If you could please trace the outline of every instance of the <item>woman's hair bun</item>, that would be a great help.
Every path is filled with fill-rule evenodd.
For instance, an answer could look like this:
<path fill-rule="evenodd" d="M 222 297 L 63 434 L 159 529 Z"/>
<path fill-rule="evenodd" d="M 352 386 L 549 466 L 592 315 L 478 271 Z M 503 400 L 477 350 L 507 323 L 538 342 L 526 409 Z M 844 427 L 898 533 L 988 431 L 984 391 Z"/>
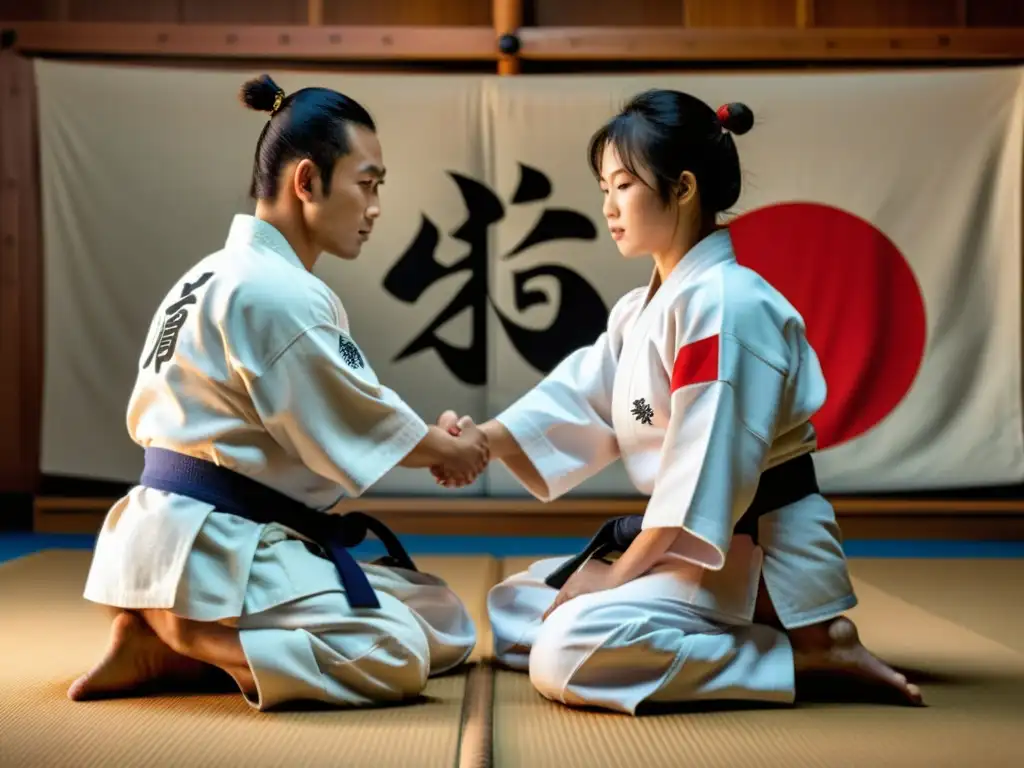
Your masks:
<path fill-rule="evenodd" d="M 240 96 L 243 103 L 248 107 L 258 111 L 273 112 L 278 100 L 279 95 L 283 96 L 283 91 L 268 75 L 264 74 L 259 77 L 249 81 L 242 86 Z"/>
<path fill-rule="evenodd" d="M 736 102 L 722 105 L 717 111 L 717 115 L 722 126 L 731 133 L 738 135 L 746 134 L 754 125 L 754 115 L 751 109 L 742 103 Z"/>

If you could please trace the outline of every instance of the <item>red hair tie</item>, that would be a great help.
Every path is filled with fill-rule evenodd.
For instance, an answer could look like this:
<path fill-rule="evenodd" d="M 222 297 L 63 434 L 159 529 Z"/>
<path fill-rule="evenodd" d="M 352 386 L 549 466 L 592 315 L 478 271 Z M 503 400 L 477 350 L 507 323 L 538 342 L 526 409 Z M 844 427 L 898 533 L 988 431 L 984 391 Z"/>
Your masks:
<path fill-rule="evenodd" d="M 731 115 L 730 110 L 730 106 L 727 104 L 721 106 L 717 109 L 716 114 L 720 122 L 725 125 L 729 119 Z"/>

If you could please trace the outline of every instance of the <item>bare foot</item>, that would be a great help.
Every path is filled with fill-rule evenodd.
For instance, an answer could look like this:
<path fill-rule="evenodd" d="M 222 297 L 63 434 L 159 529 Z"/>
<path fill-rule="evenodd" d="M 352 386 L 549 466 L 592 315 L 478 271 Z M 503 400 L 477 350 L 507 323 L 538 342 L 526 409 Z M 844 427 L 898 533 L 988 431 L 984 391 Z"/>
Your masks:
<path fill-rule="evenodd" d="M 789 635 L 794 651 L 794 664 L 797 675 L 808 673 L 836 674 L 868 683 L 880 684 L 898 692 L 907 703 L 916 706 L 923 706 L 923 699 L 919 688 L 868 651 L 861 643 L 855 624 L 844 616 L 828 622 L 791 631 Z"/>
<path fill-rule="evenodd" d="M 207 665 L 177 654 L 161 641 L 142 618 L 133 613 L 121 612 L 113 619 L 109 645 L 103 658 L 92 670 L 75 681 L 68 690 L 67 696 L 75 701 L 103 698 L 148 690 L 161 681 L 176 683 L 175 687 L 191 682 L 198 682 L 206 678 L 210 670 Z"/>

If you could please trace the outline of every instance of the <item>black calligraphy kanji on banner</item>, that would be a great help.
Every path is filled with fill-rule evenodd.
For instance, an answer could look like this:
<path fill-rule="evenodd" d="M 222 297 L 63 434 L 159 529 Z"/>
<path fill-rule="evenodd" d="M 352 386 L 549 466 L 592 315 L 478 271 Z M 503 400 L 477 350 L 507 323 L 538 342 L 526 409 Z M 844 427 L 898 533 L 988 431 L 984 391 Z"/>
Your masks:
<path fill-rule="evenodd" d="M 534 278 L 553 277 L 560 285 L 560 300 L 554 321 L 542 331 L 525 328 L 503 314 L 489 297 L 489 267 L 488 236 L 491 226 L 505 218 L 505 205 L 486 185 L 458 173 L 450 172 L 463 198 L 467 213 L 465 221 L 449 235 L 469 245 L 468 254 L 449 267 L 438 262 L 435 254 L 441 238 L 438 228 L 425 214 L 416 237 L 384 277 L 384 287 L 394 298 L 413 304 L 437 281 L 456 272 L 468 272 L 468 279 L 452 299 L 424 329 L 396 355 L 395 362 L 433 348 L 452 374 L 468 385 L 486 384 L 486 311 L 489 300 L 516 351 L 533 367 L 546 374 L 571 352 L 594 341 L 606 326 L 608 311 L 596 290 L 582 276 L 565 266 L 553 264 L 541 265 L 513 273 L 515 307 L 520 312 L 549 300 L 543 291 L 528 288 Z M 595 240 L 598 233 L 589 218 L 574 210 L 546 207 L 528 234 L 501 259 L 510 260 L 541 243 L 559 240 Z M 539 170 L 520 164 L 520 181 L 510 204 L 516 205 L 547 200 L 552 192 L 550 180 Z M 472 342 L 466 349 L 455 347 L 436 336 L 439 328 L 468 308 L 472 313 Z"/>

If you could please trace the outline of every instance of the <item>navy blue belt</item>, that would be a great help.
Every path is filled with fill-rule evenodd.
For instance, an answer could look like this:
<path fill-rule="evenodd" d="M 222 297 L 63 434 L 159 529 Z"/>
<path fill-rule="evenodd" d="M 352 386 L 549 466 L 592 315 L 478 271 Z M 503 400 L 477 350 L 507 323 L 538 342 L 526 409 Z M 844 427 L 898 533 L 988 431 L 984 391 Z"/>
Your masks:
<path fill-rule="evenodd" d="M 315 510 L 246 476 L 207 461 L 159 448 L 148 448 L 145 452 L 145 467 L 139 483 L 143 486 L 192 498 L 215 507 L 218 511 L 236 515 L 260 524 L 278 523 L 291 529 L 313 541 L 323 548 L 337 569 L 350 606 L 354 608 L 380 608 L 380 603 L 362 568 L 348 550 L 364 541 L 368 532 L 373 532 L 388 550 L 387 564 L 414 570 L 415 565 L 394 534 L 382 523 L 366 514 L 358 512 L 336 515 Z"/>
<path fill-rule="evenodd" d="M 759 517 L 819 492 L 814 465 L 810 454 L 804 454 L 762 473 L 754 498 L 746 511 L 734 527 L 734 534 L 748 534 L 757 544 Z M 641 531 L 643 515 L 629 515 L 608 520 L 598 531 L 582 552 L 565 563 L 544 580 L 547 585 L 559 590 L 574 572 L 589 559 L 624 552 Z"/>

